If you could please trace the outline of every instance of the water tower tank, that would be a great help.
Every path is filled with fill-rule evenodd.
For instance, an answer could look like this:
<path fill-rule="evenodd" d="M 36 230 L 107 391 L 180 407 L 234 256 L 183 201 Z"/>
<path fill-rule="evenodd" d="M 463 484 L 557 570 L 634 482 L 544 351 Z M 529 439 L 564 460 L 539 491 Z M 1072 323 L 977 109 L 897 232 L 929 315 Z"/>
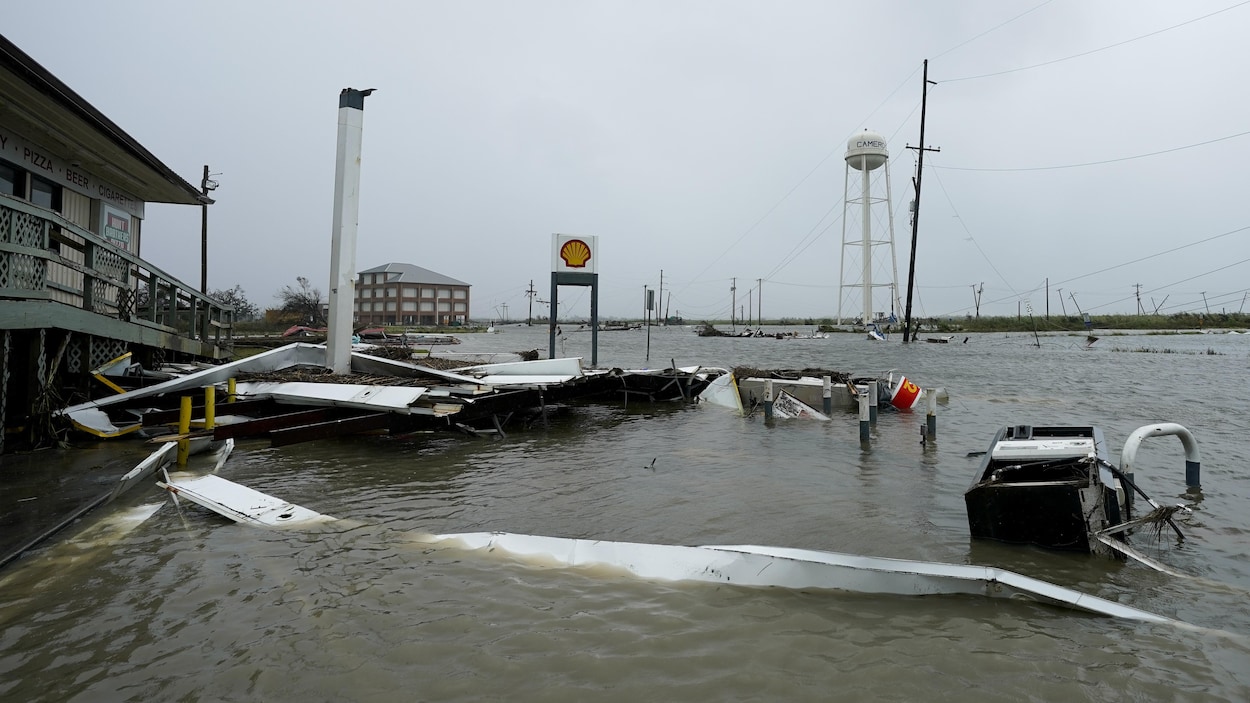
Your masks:
<path fill-rule="evenodd" d="M 887 144 L 883 136 L 877 133 L 866 130 L 851 137 L 848 141 L 848 147 L 845 157 L 846 163 L 857 170 L 873 170 L 884 164 L 888 158 Z"/>

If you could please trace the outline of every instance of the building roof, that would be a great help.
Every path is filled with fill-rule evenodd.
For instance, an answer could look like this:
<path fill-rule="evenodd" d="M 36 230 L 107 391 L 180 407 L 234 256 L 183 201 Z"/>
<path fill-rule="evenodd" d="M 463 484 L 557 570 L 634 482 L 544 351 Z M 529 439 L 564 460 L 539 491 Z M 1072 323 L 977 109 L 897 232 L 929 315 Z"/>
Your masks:
<path fill-rule="evenodd" d="M 49 148 L 59 145 L 95 173 L 106 174 L 109 180 L 144 201 L 195 205 L 213 202 L 162 162 L 113 122 L 6 38 L 0 36 L 0 109 L 14 128 L 50 142 Z"/>
<path fill-rule="evenodd" d="M 361 271 L 360 274 L 377 273 L 401 273 L 396 282 L 405 283 L 430 284 L 443 285 L 470 286 L 470 284 L 424 268 L 410 264 L 400 263 L 389 263 L 384 265 Z"/>

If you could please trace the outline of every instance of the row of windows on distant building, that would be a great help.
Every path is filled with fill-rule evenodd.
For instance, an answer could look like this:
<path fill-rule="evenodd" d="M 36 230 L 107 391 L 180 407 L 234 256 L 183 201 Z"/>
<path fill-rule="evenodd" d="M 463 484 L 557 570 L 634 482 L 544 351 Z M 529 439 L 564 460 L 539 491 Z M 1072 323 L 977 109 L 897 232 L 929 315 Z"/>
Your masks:
<path fill-rule="evenodd" d="M 359 312 L 436 312 L 435 301 L 402 301 L 402 305 L 395 301 L 376 301 L 374 302 L 358 302 L 355 309 Z M 466 313 L 468 309 L 466 303 L 452 303 L 440 300 L 437 304 L 437 312 L 445 312 Z"/>
<path fill-rule="evenodd" d="M 362 288 L 358 290 L 358 297 L 365 298 L 377 297 L 382 298 L 392 298 L 400 295 L 404 298 L 468 299 L 468 291 L 462 288 L 454 289 L 405 287 L 401 290 L 393 286 L 382 288 Z"/>

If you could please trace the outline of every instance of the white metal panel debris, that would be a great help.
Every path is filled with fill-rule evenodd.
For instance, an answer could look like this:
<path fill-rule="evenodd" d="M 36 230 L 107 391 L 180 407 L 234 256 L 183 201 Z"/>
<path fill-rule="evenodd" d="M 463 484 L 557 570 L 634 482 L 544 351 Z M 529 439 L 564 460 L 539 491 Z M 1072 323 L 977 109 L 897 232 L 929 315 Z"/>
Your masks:
<path fill-rule="evenodd" d="M 263 398 L 268 397 L 280 402 L 304 405 L 344 407 L 401 413 L 410 413 L 410 407 L 427 391 L 424 387 L 298 382 L 248 382 L 236 384 L 236 394 L 241 397 Z"/>
<path fill-rule="evenodd" d="M 642 578 L 664 581 L 695 581 L 736 584 L 745 586 L 840 590 L 876 594 L 911 595 L 963 594 L 1016 599 L 1025 598 L 1100 614 L 1152 622 L 1178 623 L 1171 619 L 1001 569 L 990 567 L 935 563 L 753 545 L 696 547 L 573 539 L 502 533 L 465 533 L 432 536 L 431 541 L 467 549 L 504 552 L 537 564 L 556 564 L 569 567 L 617 567 Z"/>
<path fill-rule="evenodd" d="M 886 595 L 926 595 L 957 594 L 1029 600 L 1100 614 L 1143 621 L 1193 627 L 1169 618 L 995 567 L 949 564 L 756 545 L 681 546 L 480 532 L 436 535 L 414 535 L 415 542 L 443 547 L 508 554 L 537 566 L 588 567 L 611 567 L 647 580 L 725 583 L 751 587 L 779 587 L 795 589 L 823 589 Z M 315 525 L 336 519 L 214 476 L 172 478 L 157 485 L 234 521 L 266 527 Z"/>
<path fill-rule="evenodd" d="M 738 414 L 744 414 L 743 405 L 734 374 L 730 372 L 722 375 L 712 381 L 702 392 L 699 397 L 702 401 L 715 406 L 724 407 L 736 410 Z"/>
<path fill-rule="evenodd" d="M 336 519 L 210 474 L 197 477 L 172 477 L 166 482 L 156 484 L 175 495 L 191 501 L 236 522 L 266 527 L 305 526 L 331 521 Z"/>

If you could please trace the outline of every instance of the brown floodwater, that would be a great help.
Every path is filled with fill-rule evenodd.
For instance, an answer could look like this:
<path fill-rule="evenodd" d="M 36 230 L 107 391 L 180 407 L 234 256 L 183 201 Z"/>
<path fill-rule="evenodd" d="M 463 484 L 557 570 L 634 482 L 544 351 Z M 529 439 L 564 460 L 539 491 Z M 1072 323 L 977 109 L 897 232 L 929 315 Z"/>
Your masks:
<path fill-rule="evenodd" d="M 870 374 L 897 368 L 924 387 L 946 387 L 936 442 L 919 442 L 925 414 L 882 412 L 868 449 L 860 446 L 856 413 L 838 413 L 831 422 L 762 420 L 706 405 L 583 403 L 550 424 L 495 440 L 443 434 L 335 439 L 276 449 L 257 441 L 240 442 L 221 476 L 343 520 L 313 531 L 270 531 L 236 525 L 195 506 L 174 507 L 156 486 L 138 488 L 0 573 L 0 700 L 91 701 L 828 700 L 1250 700 L 1250 565 L 1245 558 L 1250 521 L 1250 335 L 1105 336 L 1089 351 L 1078 336 L 994 335 L 945 344 L 870 343 L 853 334 L 818 340 L 698 338 L 690 327 L 652 330 L 650 364 L 828 368 Z M 1196 579 L 1179 579 L 1133 563 L 970 540 L 962 497 L 995 430 L 1006 424 L 1094 424 L 1105 431 L 1114 460 L 1133 428 L 1160 420 L 1182 423 L 1196 434 L 1202 455 L 1202 491 L 1183 544 L 1138 534 L 1135 545 Z M 1124 621 L 1030 603 L 965 597 L 893 597 L 639 580 L 610 569 L 575 569 L 420 544 L 422 533 L 493 531 L 669 544 L 763 544 L 1002 567 L 1190 623 L 1195 629 Z M 1178 440 L 1148 439 L 1137 456 L 1137 482 L 1162 503 L 1184 499 L 1184 456 Z M 504 327 L 502 334 L 466 336 L 459 349 L 546 350 L 545 328 Z M 601 365 L 645 366 L 645 331 L 600 333 Z M 590 334 L 565 327 L 561 353 L 589 358 Z"/>

